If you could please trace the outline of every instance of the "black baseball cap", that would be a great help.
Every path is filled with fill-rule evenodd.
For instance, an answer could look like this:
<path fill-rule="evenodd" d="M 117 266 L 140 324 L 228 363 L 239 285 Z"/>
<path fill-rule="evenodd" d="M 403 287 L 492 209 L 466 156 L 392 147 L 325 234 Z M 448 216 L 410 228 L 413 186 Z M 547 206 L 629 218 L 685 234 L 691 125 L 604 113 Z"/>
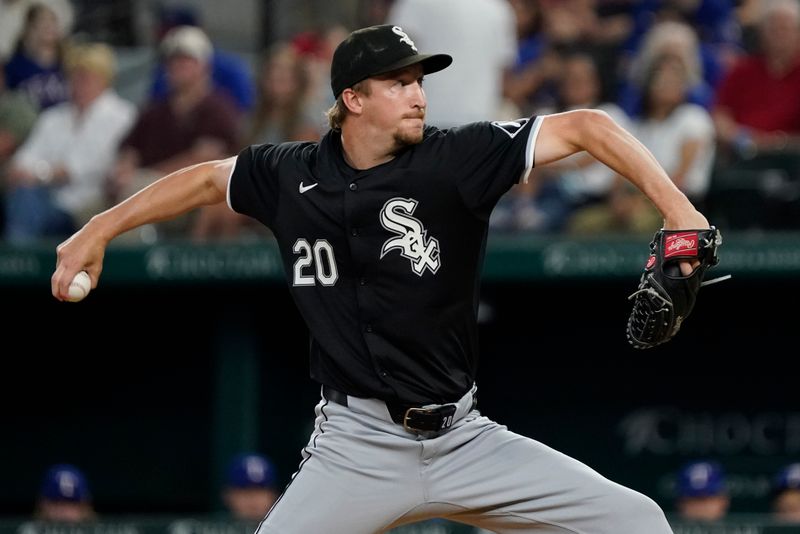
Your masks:
<path fill-rule="evenodd" d="M 335 49 L 331 67 L 331 88 L 336 99 L 346 89 L 367 78 L 416 64 L 421 64 L 425 74 L 441 71 L 452 63 L 452 56 L 445 54 L 420 54 L 410 37 L 398 26 L 388 24 L 368 27 L 354 31 Z"/>

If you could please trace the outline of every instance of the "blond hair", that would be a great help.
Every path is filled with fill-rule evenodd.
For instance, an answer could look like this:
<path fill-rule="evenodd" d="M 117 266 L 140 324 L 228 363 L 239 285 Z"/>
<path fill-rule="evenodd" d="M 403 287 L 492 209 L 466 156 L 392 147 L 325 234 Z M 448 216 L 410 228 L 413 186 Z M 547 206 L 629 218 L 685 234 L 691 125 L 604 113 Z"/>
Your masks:
<path fill-rule="evenodd" d="M 65 68 L 68 73 L 72 73 L 76 70 L 81 69 L 85 69 L 95 73 L 103 77 L 108 85 L 114 78 L 116 62 L 113 50 L 107 45 L 100 43 L 86 43 L 72 46 L 67 51 L 65 59 Z"/>
<path fill-rule="evenodd" d="M 335 104 L 327 110 L 325 114 L 328 120 L 329 127 L 334 130 L 341 130 L 342 125 L 349 111 L 343 101 L 341 93 L 337 98 Z M 367 80 L 363 80 L 352 86 L 352 90 L 359 92 L 367 96 L 371 93 L 370 85 L 367 83 Z"/>

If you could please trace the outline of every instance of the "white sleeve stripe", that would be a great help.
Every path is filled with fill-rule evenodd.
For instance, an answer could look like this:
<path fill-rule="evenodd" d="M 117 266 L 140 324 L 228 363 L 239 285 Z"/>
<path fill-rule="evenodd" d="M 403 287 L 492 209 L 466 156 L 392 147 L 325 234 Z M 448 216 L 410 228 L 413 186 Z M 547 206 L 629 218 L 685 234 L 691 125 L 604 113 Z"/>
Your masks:
<path fill-rule="evenodd" d="M 232 211 L 237 211 L 233 207 L 231 203 L 231 184 L 233 173 L 236 167 L 236 163 L 238 159 L 238 155 L 234 160 L 234 163 L 231 170 L 230 174 L 228 178 L 226 193 L 226 200 L 227 204 Z"/>
<path fill-rule="evenodd" d="M 533 168 L 535 159 L 534 160 L 536 142 L 544 117 L 545 116 L 538 116 L 531 127 L 527 142 L 525 154 L 526 158 L 525 165 L 521 178 L 523 183 L 527 183 L 530 173 Z"/>

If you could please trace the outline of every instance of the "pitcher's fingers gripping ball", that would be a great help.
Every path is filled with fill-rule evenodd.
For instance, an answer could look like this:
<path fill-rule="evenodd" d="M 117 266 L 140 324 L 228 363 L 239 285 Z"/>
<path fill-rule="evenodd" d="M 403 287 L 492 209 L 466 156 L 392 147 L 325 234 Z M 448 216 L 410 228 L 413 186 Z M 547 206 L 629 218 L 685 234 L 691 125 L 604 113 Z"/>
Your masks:
<path fill-rule="evenodd" d="M 627 325 L 627 337 L 630 344 L 637 349 L 646 349 L 669 341 L 678 331 L 682 323 L 693 309 L 699 289 L 703 285 L 729 278 L 728 276 L 702 283 L 706 270 L 718 263 L 717 249 L 722 243 L 721 233 L 714 227 L 703 230 L 658 230 L 650 245 L 651 253 L 640 280 L 639 289 L 628 298 L 635 301 Z M 688 276 L 681 275 L 680 261 L 695 261 L 700 263 Z"/>
<path fill-rule="evenodd" d="M 80 271 L 75 276 L 69 286 L 67 301 L 72 302 L 77 302 L 85 298 L 91 290 L 91 279 L 86 271 Z"/>

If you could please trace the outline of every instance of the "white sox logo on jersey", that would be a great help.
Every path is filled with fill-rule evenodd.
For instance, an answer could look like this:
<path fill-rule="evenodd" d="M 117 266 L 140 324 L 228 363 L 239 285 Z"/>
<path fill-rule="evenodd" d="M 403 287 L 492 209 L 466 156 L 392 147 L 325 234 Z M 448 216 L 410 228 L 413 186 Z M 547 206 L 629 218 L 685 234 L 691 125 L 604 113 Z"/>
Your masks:
<path fill-rule="evenodd" d="M 401 37 L 400 41 L 407 44 L 416 52 L 418 51 L 414 43 L 408 35 L 403 31 L 401 27 L 397 26 L 392 26 L 392 32 Z"/>
<path fill-rule="evenodd" d="M 439 243 L 437 239 L 427 236 L 427 231 L 420 220 L 412 216 L 418 204 L 416 200 L 397 197 L 391 199 L 384 204 L 380 214 L 380 220 L 383 228 L 400 236 L 388 239 L 382 246 L 381 259 L 390 251 L 399 248 L 401 256 L 411 260 L 412 269 L 415 274 L 422 276 L 426 268 L 435 274 L 441 265 Z"/>

